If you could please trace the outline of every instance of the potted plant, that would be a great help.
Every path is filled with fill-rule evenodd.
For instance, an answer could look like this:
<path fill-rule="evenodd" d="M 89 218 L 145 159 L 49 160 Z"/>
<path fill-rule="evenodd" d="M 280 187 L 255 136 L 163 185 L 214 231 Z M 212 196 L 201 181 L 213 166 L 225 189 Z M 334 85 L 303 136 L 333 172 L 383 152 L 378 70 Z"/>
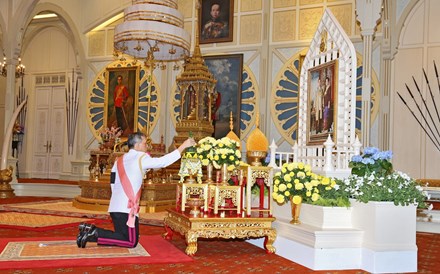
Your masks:
<path fill-rule="evenodd" d="M 336 180 L 313 173 L 310 166 L 302 163 L 284 163 L 281 170 L 274 175 L 274 190 L 272 194 L 273 198 L 279 205 L 290 201 L 293 219 L 292 224 L 304 223 L 319 227 L 347 227 L 351 226 L 351 219 L 350 202 L 348 198 L 347 192 L 340 191 Z M 331 208 L 335 210 L 330 213 Z M 336 217 L 341 215 L 345 217 Z"/>
<path fill-rule="evenodd" d="M 411 250 L 415 248 L 416 216 L 416 208 L 425 208 L 429 205 L 425 202 L 429 198 L 427 192 L 423 190 L 421 186 L 417 184 L 415 180 L 403 172 L 393 170 L 391 161 L 392 155 L 392 151 L 382 151 L 373 147 L 366 147 L 362 155 L 354 156 L 349 164 L 352 169 L 352 174 L 347 178 L 339 182 L 342 190 L 350 195 L 353 208 L 353 226 L 364 231 L 364 246 L 374 249 L 383 249 L 392 248 L 407 249 Z"/>
<path fill-rule="evenodd" d="M 428 206 L 426 202 L 428 195 L 416 181 L 405 173 L 398 171 L 394 171 L 391 161 L 392 155 L 392 151 L 382 151 L 373 147 L 368 147 L 364 149 L 363 155 L 358 155 L 353 157 L 349 164 L 352 169 L 351 176 L 339 182 L 345 192 L 349 193 L 350 197 L 359 202 L 366 203 L 373 201 L 382 202 L 391 202 L 397 206 L 406 206 L 413 205 L 420 208 L 425 208 Z"/>

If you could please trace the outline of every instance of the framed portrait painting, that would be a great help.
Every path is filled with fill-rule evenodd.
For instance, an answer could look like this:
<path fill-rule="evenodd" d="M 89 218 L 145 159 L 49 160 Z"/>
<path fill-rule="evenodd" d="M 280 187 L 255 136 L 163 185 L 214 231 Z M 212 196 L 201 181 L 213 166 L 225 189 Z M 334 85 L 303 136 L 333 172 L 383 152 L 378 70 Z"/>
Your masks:
<path fill-rule="evenodd" d="M 106 73 L 106 87 L 104 113 L 104 125 L 108 128 L 115 127 L 115 128 L 119 127 L 122 131 L 122 137 L 126 137 L 137 130 L 138 110 L 138 92 L 139 88 L 138 83 L 139 67 L 136 66 L 130 67 L 107 68 Z"/>
<path fill-rule="evenodd" d="M 210 43 L 229 42 L 233 41 L 233 28 L 234 6 L 233 0 L 201 0 L 201 6 L 199 10 L 199 43 L 202 44 Z"/>
<path fill-rule="evenodd" d="M 337 98 L 337 60 L 335 60 L 310 69 L 308 72 L 308 93 L 307 100 L 308 108 L 307 139 L 307 145 L 322 145 L 330 135 L 334 141 L 335 137 L 336 119 L 336 113 L 335 109 Z"/>
<path fill-rule="evenodd" d="M 207 67 L 217 81 L 216 85 L 217 99 L 213 110 L 214 136 L 216 139 L 225 137 L 230 130 L 230 116 L 232 112 L 234 122 L 233 131 L 240 138 L 240 123 L 241 119 L 240 115 L 241 109 L 241 99 L 243 64 L 243 54 L 234 54 L 232 55 L 208 56 L 204 57 Z"/>

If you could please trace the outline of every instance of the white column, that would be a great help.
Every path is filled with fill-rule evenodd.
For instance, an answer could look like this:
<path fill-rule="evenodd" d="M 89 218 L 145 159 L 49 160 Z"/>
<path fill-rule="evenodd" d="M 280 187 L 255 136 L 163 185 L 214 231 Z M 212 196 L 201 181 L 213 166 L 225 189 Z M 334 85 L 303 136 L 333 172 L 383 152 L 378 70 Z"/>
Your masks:
<path fill-rule="evenodd" d="M 371 69 L 372 57 L 372 44 L 377 23 L 381 16 L 382 0 L 356 0 L 356 11 L 357 19 L 360 23 L 361 29 L 361 34 L 363 38 L 364 45 L 363 54 L 363 67 L 362 90 L 362 142 L 368 146 L 370 142 L 369 140 L 370 134 L 370 118 L 371 110 L 370 106 L 371 102 L 371 75 L 372 67 Z"/>
<path fill-rule="evenodd" d="M 396 27 L 395 19 L 396 20 L 395 12 L 396 8 L 396 2 L 393 0 L 383 0 L 382 24 L 383 30 L 382 46 L 381 47 L 382 51 L 381 78 L 381 89 L 379 115 L 379 147 L 383 150 L 389 150 L 391 146 L 390 141 L 390 100 L 391 78 L 391 64 L 397 51 L 397 44 L 398 36 L 395 31 Z"/>

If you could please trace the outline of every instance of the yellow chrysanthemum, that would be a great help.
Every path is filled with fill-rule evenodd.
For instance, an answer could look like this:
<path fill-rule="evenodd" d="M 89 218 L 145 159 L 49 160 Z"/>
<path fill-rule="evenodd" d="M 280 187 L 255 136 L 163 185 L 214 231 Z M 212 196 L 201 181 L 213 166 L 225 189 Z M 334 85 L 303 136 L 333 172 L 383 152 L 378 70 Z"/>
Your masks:
<path fill-rule="evenodd" d="M 300 190 L 304 189 L 304 184 L 300 183 L 296 183 L 298 184 L 295 184 L 295 188 L 296 190 Z"/>
<path fill-rule="evenodd" d="M 284 175 L 283 179 L 285 180 L 283 181 L 290 182 L 291 180 L 291 178 L 289 174 L 285 174 L 287 175 Z"/>
<path fill-rule="evenodd" d="M 292 183 L 288 183 L 287 186 L 287 188 L 290 188 L 288 189 L 292 188 L 293 184 L 292 186 Z"/>
<path fill-rule="evenodd" d="M 291 196 L 289 195 L 291 195 L 289 191 L 285 191 L 284 194 L 284 196 L 289 197 Z"/>
<path fill-rule="evenodd" d="M 325 177 L 321 180 L 321 184 L 324 185 L 329 185 L 330 183 L 330 178 L 326 177 Z"/>
<path fill-rule="evenodd" d="M 281 204 L 282 203 L 285 201 L 284 197 L 282 195 L 278 195 L 280 196 L 277 196 L 276 201 L 277 199 L 277 202 Z"/>
<path fill-rule="evenodd" d="M 209 164 L 209 160 L 207 159 L 202 159 L 201 161 L 203 166 L 207 166 Z"/>
<path fill-rule="evenodd" d="M 275 186 L 279 184 L 280 183 L 279 179 L 275 179 L 274 184 Z"/>
<path fill-rule="evenodd" d="M 320 195 L 316 193 L 313 193 L 311 197 L 311 198 L 313 202 L 317 201 L 320 197 Z"/>
<path fill-rule="evenodd" d="M 287 189 L 287 186 L 284 184 L 282 183 L 278 186 L 280 191 L 283 192 Z"/>
<path fill-rule="evenodd" d="M 300 204 L 302 201 L 302 197 L 297 195 L 296 195 L 292 198 L 292 202 L 295 204 Z"/>

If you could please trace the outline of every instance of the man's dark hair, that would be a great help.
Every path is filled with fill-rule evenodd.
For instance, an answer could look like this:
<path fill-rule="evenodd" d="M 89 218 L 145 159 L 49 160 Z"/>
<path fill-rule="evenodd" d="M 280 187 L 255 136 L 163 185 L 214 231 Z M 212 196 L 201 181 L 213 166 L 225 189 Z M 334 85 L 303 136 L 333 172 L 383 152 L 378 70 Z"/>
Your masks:
<path fill-rule="evenodd" d="M 135 144 L 143 142 L 142 141 L 142 137 L 145 137 L 145 134 L 141 132 L 136 132 L 134 133 L 129 135 L 127 143 L 129 149 L 132 149 L 135 145 Z"/>

